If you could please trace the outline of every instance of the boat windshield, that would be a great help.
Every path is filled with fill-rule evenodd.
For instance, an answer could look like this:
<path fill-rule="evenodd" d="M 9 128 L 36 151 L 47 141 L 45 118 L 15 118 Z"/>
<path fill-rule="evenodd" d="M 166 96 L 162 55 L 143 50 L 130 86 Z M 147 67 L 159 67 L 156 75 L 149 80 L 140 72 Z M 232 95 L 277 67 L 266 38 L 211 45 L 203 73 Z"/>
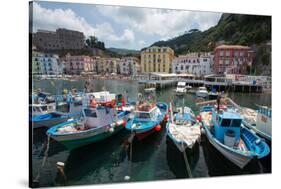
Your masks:
<path fill-rule="evenodd" d="M 221 124 L 221 126 L 226 127 L 240 127 L 241 123 L 241 119 L 222 119 Z"/>
<path fill-rule="evenodd" d="M 86 117 L 92 117 L 96 118 L 97 116 L 97 114 L 95 110 L 87 109 L 84 110 Z"/>
<path fill-rule="evenodd" d="M 42 111 L 47 111 L 47 106 L 41 106 Z"/>
<path fill-rule="evenodd" d="M 147 112 L 135 112 L 135 118 L 140 119 L 150 119 L 150 114 Z"/>
<path fill-rule="evenodd" d="M 194 122 L 191 120 L 176 120 L 176 124 L 179 125 L 184 125 L 191 126 Z"/>

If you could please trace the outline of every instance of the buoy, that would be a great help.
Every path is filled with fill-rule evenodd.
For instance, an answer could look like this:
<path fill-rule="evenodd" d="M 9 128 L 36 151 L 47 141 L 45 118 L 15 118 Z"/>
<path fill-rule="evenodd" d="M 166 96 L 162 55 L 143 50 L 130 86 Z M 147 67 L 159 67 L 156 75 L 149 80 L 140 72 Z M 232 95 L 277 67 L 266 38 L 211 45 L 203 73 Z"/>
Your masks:
<path fill-rule="evenodd" d="M 126 121 L 123 121 L 122 126 L 125 127 L 126 125 Z"/>
<path fill-rule="evenodd" d="M 196 118 L 196 121 L 197 119 L 200 123 L 201 119 L 201 116 L 198 115 Z"/>
<path fill-rule="evenodd" d="M 111 127 L 109 130 L 110 133 L 113 133 L 114 132 L 114 128 Z"/>
<path fill-rule="evenodd" d="M 161 130 L 161 126 L 159 125 L 158 124 L 155 128 L 156 131 L 160 131 Z"/>
<path fill-rule="evenodd" d="M 57 168 L 59 172 L 64 179 L 64 183 L 66 183 L 66 176 L 64 172 L 64 168 L 65 164 L 62 162 L 58 162 L 56 163 L 57 167 Z"/>
<path fill-rule="evenodd" d="M 64 168 L 65 164 L 62 162 L 57 162 L 57 166 L 60 167 Z"/>
<path fill-rule="evenodd" d="M 166 120 L 164 121 L 168 121 L 169 119 L 169 115 L 166 114 L 164 119 Z"/>
<path fill-rule="evenodd" d="M 126 181 L 130 180 L 130 176 L 125 176 L 124 179 Z"/>
<path fill-rule="evenodd" d="M 203 128 L 201 128 L 201 134 L 205 134 L 205 129 Z"/>

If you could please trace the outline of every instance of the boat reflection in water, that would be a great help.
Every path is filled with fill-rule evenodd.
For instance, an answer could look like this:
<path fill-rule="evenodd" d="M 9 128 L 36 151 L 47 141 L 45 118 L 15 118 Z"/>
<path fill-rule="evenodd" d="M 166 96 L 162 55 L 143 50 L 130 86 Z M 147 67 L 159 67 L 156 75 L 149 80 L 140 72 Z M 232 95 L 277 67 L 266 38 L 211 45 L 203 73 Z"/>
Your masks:
<path fill-rule="evenodd" d="M 222 154 L 217 152 L 217 150 L 212 146 L 208 140 L 205 135 L 202 135 L 202 142 L 203 154 L 205 158 L 205 161 L 207 165 L 208 169 L 208 175 L 212 177 L 213 176 L 227 176 L 236 175 L 251 174 L 255 174 L 267 171 L 262 169 L 259 161 L 258 163 L 258 160 L 252 161 L 246 166 L 242 169 L 241 169 L 237 166 L 231 162 L 226 159 Z"/>
<path fill-rule="evenodd" d="M 121 163 L 125 161 L 126 157 L 126 150 L 124 140 L 126 138 L 127 134 L 125 130 L 123 130 L 114 136 L 114 141 L 112 138 L 108 138 L 102 141 L 95 143 L 73 150 L 68 157 L 65 163 L 65 167 L 64 171 L 67 179 L 66 185 L 75 185 L 86 184 L 90 182 L 94 184 L 95 183 L 107 183 L 122 181 L 124 177 L 127 173 L 127 167 L 122 167 Z M 63 177 L 58 173 L 56 180 L 63 185 L 64 181 Z M 85 179 L 89 181 L 85 183 Z M 82 180 L 84 182 L 78 182 Z"/>
<path fill-rule="evenodd" d="M 187 172 L 184 160 L 184 156 L 183 155 L 178 149 L 171 139 L 168 137 L 167 136 L 166 142 L 167 150 L 166 148 L 166 153 L 167 163 L 170 169 L 174 174 L 176 178 L 189 178 L 188 172 Z M 199 143 L 195 143 L 195 144 L 192 149 L 192 150 L 187 148 L 185 153 L 187 154 L 187 158 L 189 163 L 192 174 L 194 173 L 194 170 L 196 166 L 199 159 L 199 147 L 200 149 Z"/>

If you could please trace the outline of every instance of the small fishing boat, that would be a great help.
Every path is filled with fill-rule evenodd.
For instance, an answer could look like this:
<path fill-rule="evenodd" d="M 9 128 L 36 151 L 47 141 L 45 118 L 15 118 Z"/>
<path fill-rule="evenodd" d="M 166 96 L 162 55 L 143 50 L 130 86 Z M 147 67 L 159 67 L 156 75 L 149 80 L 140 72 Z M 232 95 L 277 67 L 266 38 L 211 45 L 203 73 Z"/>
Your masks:
<path fill-rule="evenodd" d="M 183 152 L 187 149 L 185 148 L 192 149 L 195 143 L 199 140 L 201 135 L 200 128 L 201 124 L 197 121 L 193 112 L 189 107 L 180 107 L 182 108 L 177 108 L 177 112 L 173 115 L 171 112 L 171 118 L 166 127 L 168 137 L 172 140 L 179 150 L 179 151 Z"/>
<path fill-rule="evenodd" d="M 186 87 L 186 83 L 184 82 L 178 82 L 177 84 L 177 88 L 175 90 L 175 94 L 179 96 L 181 96 L 185 94 L 186 94 L 187 90 Z"/>
<path fill-rule="evenodd" d="M 214 89 L 216 88 L 213 88 L 208 94 L 209 100 L 213 100 L 218 98 L 219 93 Z"/>
<path fill-rule="evenodd" d="M 30 114 L 30 121 L 34 129 L 44 127 L 50 127 L 57 124 L 64 122 L 70 118 L 73 117 L 77 116 L 80 114 L 76 114 L 60 112 L 56 111 L 56 103 L 51 103 L 45 104 L 41 103 L 39 104 L 33 104 L 29 106 L 30 108 L 29 112 Z"/>
<path fill-rule="evenodd" d="M 152 93 L 156 91 L 156 83 L 152 82 L 147 83 L 145 85 L 144 92 L 147 93 Z"/>
<path fill-rule="evenodd" d="M 47 131 L 47 135 L 48 135 L 55 140 L 63 144 L 67 149 L 72 150 L 88 144 L 97 142 L 105 139 L 115 134 L 125 127 L 128 118 L 133 108 L 129 109 L 125 102 L 123 97 L 121 104 L 115 99 L 120 98 L 117 95 L 109 93 L 108 91 L 103 91 L 101 92 L 87 93 L 83 96 L 82 117 L 78 119 L 69 120 L 61 124 L 55 126 L 51 128 Z"/>
<path fill-rule="evenodd" d="M 269 107 L 263 106 L 258 105 L 259 109 L 255 112 L 255 115 L 253 112 L 248 110 L 247 112 L 251 112 L 243 115 L 246 117 L 244 124 L 245 126 L 254 131 L 260 136 L 270 142 L 271 142 L 272 136 L 272 111 Z M 254 118 L 253 116 L 254 114 Z"/>
<path fill-rule="evenodd" d="M 192 88 L 192 86 L 188 85 L 186 87 L 187 91 L 191 90 Z"/>
<path fill-rule="evenodd" d="M 239 113 L 234 110 L 229 108 L 221 109 L 219 105 L 215 110 L 214 106 L 203 106 L 201 109 L 200 114 L 203 127 L 206 133 L 207 138 L 214 147 L 229 160 L 236 165 L 242 169 L 253 159 L 260 159 L 266 156 L 270 153 L 270 149 L 266 142 L 259 137 L 244 126 L 242 122 L 242 118 Z"/>
<path fill-rule="evenodd" d="M 206 88 L 207 87 L 199 87 L 197 91 L 196 92 L 196 96 L 198 97 L 207 98 L 209 94 Z"/>
<path fill-rule="evenodd" d="M 136 110 L 134 111 L 133 115 L 127 123 L 125 128 L 136 135 L 135 136 L 140 140 L 141 140 L 148 136 L 156 131 L 160 131 L 161 129 L 161 123 L 168 120 L 168 114 L 167 116 L 168 110 L 168 105 L 165 103 L 161 102 L 155 103 L 139 102 L 136 106 Z"/>

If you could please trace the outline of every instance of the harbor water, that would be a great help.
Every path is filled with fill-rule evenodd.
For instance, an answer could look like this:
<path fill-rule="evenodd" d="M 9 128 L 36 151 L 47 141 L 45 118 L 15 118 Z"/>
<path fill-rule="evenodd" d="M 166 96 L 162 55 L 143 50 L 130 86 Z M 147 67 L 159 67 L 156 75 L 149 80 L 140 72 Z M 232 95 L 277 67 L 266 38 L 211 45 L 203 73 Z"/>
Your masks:
<path fill-rule="evenodd" d="M 55 186 L 112 183 L 142 181 L 150 181 L 183 178 L 189 178 L 185 165 L 183 156 L 166 136 L 166 132 L 163 126 L 161 131 L 153 134 L 141 142 L 134 142 L 132 152 L 132 161 L 129 157 L 128 139 L 129 133 L 125 129 L 113 136 L 99 143 L 92 144 L 69 152 L 64 146 L 53 140 L 50 141 L 47 160 L 43 169 L 41 170 L 39 180 L 39 186 Z M 271 173 L 271 155 L 260 161 L 254 161 L 249 164 L 242 170 L 235 166 L 224 157 L 202 136 L 200 143 L 195 146 L 193 150 L 187 152 L 187 156 L 190 166 L 193 178 L 251 174 Z M 108 80 L 91 80 L 95 91 L 107 90 L 113 93 L 117 93 L 127 94 L 129 99 L 136 100 L 138 93 L 143 93 L 143 86 L 138 85 L 138 81 Z M 33 131 L 32 160 L 32 165 L 33 179 L 37 175 L 43 159 L 47 141 L 46 128 L 41 128 Z M 49 92 L 53 94 L 61 94 L 64 88 L 69 89 L 75 88 L 80 91 L 83 91 L 84 81 L 55 80 L 39 80 L 33 82 L 33 88 L 41 88 L 42 91 Z M 230 93 L 229 96 L 237 103 L 243 106 L 256 109 L 255 104 L 271 106 L 271 93 L 265 93 L 255 94 L 253 93 Z M 184 97 L 184 103 L 198 113 L 198 108 L 195 104 L 196 100 L 196 95 L 188 93 L 182 97 L 174 97 L 173 87 L 156 92 L 156 101 L 169 103 L 171 100 L 176 105 L 182 105 Z M 66 177 L 65 178 L 57 171 L 56 162 L 65 162 L 64 172 Z M 131 176 L 129 181 L 124 180 L 124 176 Z"/>

